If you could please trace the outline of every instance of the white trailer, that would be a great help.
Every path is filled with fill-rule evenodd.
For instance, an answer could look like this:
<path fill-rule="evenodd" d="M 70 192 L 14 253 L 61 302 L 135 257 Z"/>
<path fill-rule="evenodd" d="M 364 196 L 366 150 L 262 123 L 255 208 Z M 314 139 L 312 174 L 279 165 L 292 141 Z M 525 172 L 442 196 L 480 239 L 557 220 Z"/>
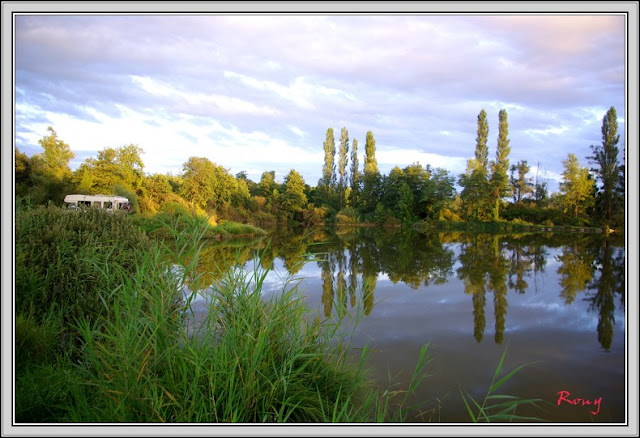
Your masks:
<path fill-rule="evenodd" d="M 119 196 L 105 195 L 95 195 L 70 194 L 65 196 L 64 201 L 69 207 L 74 209 L 81 208 L 90 208 L 88 207 L 104 209 L 110 211 L 118 211 L 131 212 L 131 205 L 126 197 Z"/>

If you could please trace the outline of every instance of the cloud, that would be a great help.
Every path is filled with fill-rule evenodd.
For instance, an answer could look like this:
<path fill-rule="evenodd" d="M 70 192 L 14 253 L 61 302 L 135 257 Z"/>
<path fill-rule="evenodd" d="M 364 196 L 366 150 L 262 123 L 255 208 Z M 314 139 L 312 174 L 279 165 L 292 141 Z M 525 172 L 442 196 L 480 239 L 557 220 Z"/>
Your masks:
<path fill-rule="evenodd" d="M 615 106 L 622 121 L 625 117 L 624 50 L 625 27 L 621 16 L 551 15 L 202 15 L 49 15 L 16 17 L 16 143 L 22 150 L 32 150 L 51 123 L 63 139 L 80 151 L 134 142 L 146 145 L 149 171 L 180 171 L 187 154 L 213 156 L 218 163 L 239 170 L 277 168 L 278 172 L 305 168 L 305 180 L 315 185 L 322 165 L 322 144 L 327 127 L 349 129 L 351 140 L 358 138 L 362 154 L 366 132 L 373 131 L 378 145 L 378 159 L 382 166 L 407 165 L 417 161 L 461 173 L 475 150 L 476 116 L 483 107 L 489 115 L 491 154 L 495 145 L 498 110 L 508 109 L 513 162 L 525 159 L 532 163 L 541 160 L 545 168 L 560 174 L 562 160 L 570 150 L 585 158 L 591 144 L 599 143 L 601 118 L 610 106 Z"/>

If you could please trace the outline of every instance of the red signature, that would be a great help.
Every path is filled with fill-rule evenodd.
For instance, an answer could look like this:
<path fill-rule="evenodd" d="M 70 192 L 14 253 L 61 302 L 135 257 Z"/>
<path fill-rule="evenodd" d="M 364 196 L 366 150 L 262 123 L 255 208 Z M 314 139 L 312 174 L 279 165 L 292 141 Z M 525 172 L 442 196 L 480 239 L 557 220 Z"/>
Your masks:
<path fill-rule="evenodd" d="M 569 398 L 571 392 L 562 390 L 563 391 L 558 392 L 558 397 L 557 406 L 560 406 L 562 402 L 565 402 L 572 405 L 576 406 L 580 405 L 583 406 L 597 406 L 597 410 L 593 411 L 592 409 L 590 412 L 592 415 L 596 415 L 599 413 L 602 400 L 602 397 L 599 397 L 593 400 L 588 399 L 576 398 Z"/>

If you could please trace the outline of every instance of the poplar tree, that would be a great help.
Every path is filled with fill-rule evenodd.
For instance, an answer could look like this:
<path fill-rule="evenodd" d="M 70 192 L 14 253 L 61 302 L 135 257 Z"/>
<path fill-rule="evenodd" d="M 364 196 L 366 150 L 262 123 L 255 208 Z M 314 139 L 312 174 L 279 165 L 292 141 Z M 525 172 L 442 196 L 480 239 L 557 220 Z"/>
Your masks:
<path fill-rule="evenodd" d="M 486 176 L 488 169 L 488 149 L 487 144 L 489 128 L 488 127 L 486 110 L 482 109 L 478 116 L 477 123 L 477 131 L 475 155 L 475 159 L 476 169 L 484 171 Z"/>
<path fill-rule="evenodd" d="M 372 131 L 368 131 L 366 135 L 365 150 L 363 184 L 363 198 L 362 202 L 363 206 L 363 211 L 366 213 L 372 213 L 375 209 L 378 203 L 377 187 L 380 177 L 377 161 L 375 154 L 376 150 L 374 137 Z"/>
<path fill-rule="evenodd" d="M 618 156 L 619 150 L 617 145 L 619 141 L 617 118 L 617 114 L 615 108 L 611 107 L 603 118 L 601 131 L 602 135 L 602 145 L 591 145 L 593 155 L 588 158 L 592 164 L 596 164 L 596 168 L 591 169 L 596 175 L 601 185 L 600 191 L 598 195 L 598 209 L 606 222 L 610 221 L 613 215 L 614 206 L 616 202 L 616 184 L 619 180 L 622 173 L 622 167 L 618 162 Z"/>
<path fill-rule="evenodd" d="M 348 130 L 344 126 L 341 131 L 341 135 L 339 151 L 338 171 L 339 177 L 338 187 L 339 193 L 340 209 L 342 209 L 344 205 L 347 174 L 347 169 L 349 145 L 349 139 Z"/>
<path fill-rule="evenodd" d="M 351 174 L 350 178 L 351 182 L 351 204 L 353 208 L 357 207 L 359 191 L 360 175 L 358 168 L 359 165 L 358 160 L 358 152 L 357 150 L 358 146 L 358 142 L 355 138 L 352 145 L 351 164 Z"/>
<path fill-rule="evenodd" d="M 477 117 L 477 132 L 475 154 L 475 158 L 468 160 L 466 173 L 460 176 L 459 183 L 462 188 L 461 197 L 467 208 L 469 217 L 474 220 L 478 220 L 484 211 L 490 195 L 489 188 L 489 183 L 487 179 L 488 173 L 488 154 L 487 141 L 489 129 L 485 110 L 483 108 Z"/>
<path fill-rule="evenodd" d="M 375 140 L 372 131 L 368 131 L 366 137 L 365 149 L 364 174 L 366 176 L 377 174 L 379 173 L 378 168 L 377 160 L 375 156 L 376 149 L 375 144 Z"/>
<path fill-rule="evenodd" d="M 501 200 L 507 193 L 509 187 L 508 182 L 509 182 L 507 173 L 509 169 L 509 163 L 508 156 L 510 152 L 508 132 L 507 112 L 503 108 L 499 113 L 499 129 L 496 153 L 496 161 L 492 163 L 491 185 L 493 200 L 493 220 L 499 220 L 499 208 Z"/>
<path fill-rule="evenodd" d="M 335 146 L 334 133 L 333 128 L 328 128 L 326 135 L 326 139 L 324 143 L 324 151 L 323 180 L 323 184 L 326 188 L 328 193 L 330 193 L 335 185 L 336 176 L 335 175 L 335 160 L 334 160 L 336 151 Z"/>

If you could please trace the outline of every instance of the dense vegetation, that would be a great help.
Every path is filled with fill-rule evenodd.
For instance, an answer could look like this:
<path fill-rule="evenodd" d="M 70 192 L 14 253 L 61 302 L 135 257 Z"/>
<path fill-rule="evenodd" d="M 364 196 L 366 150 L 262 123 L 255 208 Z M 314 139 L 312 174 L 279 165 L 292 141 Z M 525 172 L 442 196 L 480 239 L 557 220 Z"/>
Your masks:
<path fill-rule="evenodd" d="M 123 214 L 92 210 L 82 214 L 52 206 L 21 209 L 17 212 L 16 271 L 16 422 L 329 422 L 404 421 L 409 411 L 402 401 L 422 378 L 426 347 L 417 361 L 415 379 L 406 391 L 383 392 L 369 379 L 365 366 L 366 352 L 354 363 L 341 323 L 315 317 L 294 285 L 288 283 L 273 300 L 263 301 L 261 288 L 268 271 L 261 267 L 259 253 L 254 270 L 246 271 L 240 265 L 216 278 L 210 290 L 212 298 L 206 318 L 194 327 L 189 305 L 196 293 L 210 284 L 198 270 L 202 236 L 207 232 L 207 224 L 191 224 L 187 233 L 176 230 L 172 239 L 151 240 Z"/>
<path fill-rule="evenodd" d="M 624 172 L 618 161 L 616 116 L 613 107 L 603 119 L 603 145 L 592 147 L 594 169 L 585 169 L 571 153 L 567 158 L 560 193 L 549 196 L 544 185 L 531 183 L 527 161 L 510 166 L 507 113 L 501 110 L 496 160 L 488 160 L 486 112 L 479 113 L 475 158 L 469 160 L 467 171 L 457 179 L 445 169 L 417 164 L 394 168 L 385 176 L 378 171 L 373 132 L 365 136 L 363 171 L 359 171 L 358 144 L 343 127 L 337 150 L 331 128 L 327 131 L 322 179 L 312 188 L 294 168 L 280 184 L 272 171 L 265 171 L 257 184 L 241 172 L 233 177 L 225 168 L 201 157 L 189 157 L 180 175 L 145 174 L 141 149 L 134 145 L 105 149 L 72 172 L 68 165 L 74 154 L 51 127 L 40 143 L 44 152 L 31 157 L 15 150 L 16 218 L 15 276 L 16 318 L 15 322 L 16 418 L 17 422 L 403 422 L 410 413 L 405 403 L 422 376 L 426 350 L 418 357 L 414 379 L 404 391 L 381 391 L 366 377 L 366 349 L 358 364 L 349 359 L 349 339 L 342 336 L 342 323 L 311 316 L 295 287 L 286 288 L 272 301 L 261 300 L 261 285 L 270 264 L 257 262 L 254 271 L 243 271 L 244 258 L 229 273 L 213 273 L 203 269 L 202 258 L 219 256 L 214 246 L 203 247 L 202 240 L 263 235 L 262 229 L 282 225 L 375 225 L 490 229 L 541 224 L 621 227 L 624 219 Z M 92 209 L 80 213 L 59 207 L 66 193 L 113 193 L 128 197 L 137 213 L 129 216 Z M 211 285 L 213 299 L 201 330 L 194 334 L 184 330 L 191 316 L 187 307 L 197 291 Z M 363 284 L 364 309 L 372 299 L 373 280 Z M 327 265 L 322 267 L 323 277 L 331 275 Z"/>
<path fill-rule="evenodd" d="M 603 118 L 601 145 L 592 145 L 591 169 L 582 166 L 575 155 L 569 154 L 563 162 L 564 170 L 559 192 L 549 194 L 545 183 L 529 177 L 530 167 L 526 160 L 511 165 L 509 158 L 512 146 L 508 137 L 507 111 L 499 111 L 499 129 L 494 161 L 489 158 L 487 113 L 483 110 L 478 114 L 475 156 L 469 159 L 465 173 L 456 177 L 445 169 L 415 163 L 403 168 L 396 166 L 386 175 L 379 173 L 374 135 L 370 130 L 366 135 L 362 171 L 359 167 L 357 139 L 351 141 L 347 127 L 342 128 L 337 149 L 332 127 L 326 133 L 321 177 L 314 188 L 293 168 L 279 183 L 273 170 L 263 172 L 259 182 L 249 180 L 245 171 L 232 176 L 224 167 L 203 157 L 190 157 L 183 165 L 183 171 L 180 175 L 146 174 L 141 157 L 143 150 L 135 145 L 104 149 L 86 160 L 73 172 L 67 165 L 74 155 L 69 146 L 60 139 L 52 128 L 40 141 L 43 152 L 30 157 L 15 149 L 15 176 L 17 201 L 23 203 L 61 205 L 65 193 L 125 195 L 131 200 L 135 211 L 149 217 L 162 212 L 165 204 L 178 205 L 210 218 L 212 225 L 219 221 L 236 222 L 266 228 L 282 225 L 323 225 L 329 223 L 340 225 L 379 224 L 397 226 L 423 222 L 490 222 L 498 225 L 506 221 L 549 226 L 566 225 L 607 227 L 619 229 L 624 228 L 624 168 L 619 159 L 616 110 L 612 107 Z"/>

